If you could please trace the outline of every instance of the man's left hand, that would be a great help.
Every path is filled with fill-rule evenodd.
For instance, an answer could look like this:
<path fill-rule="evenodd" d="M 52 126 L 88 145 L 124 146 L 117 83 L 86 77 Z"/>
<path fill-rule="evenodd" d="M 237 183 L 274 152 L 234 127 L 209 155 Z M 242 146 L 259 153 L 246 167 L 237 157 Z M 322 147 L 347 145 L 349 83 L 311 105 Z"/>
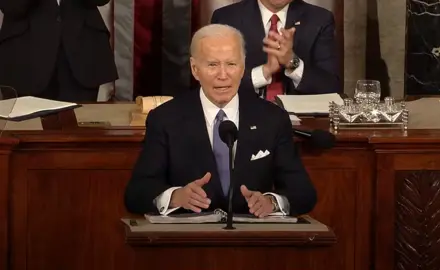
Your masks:
<path fill-rule="evenodd" d="M 270 31 L 268 35 L 263 41 L 264 45 L 263 50 L 270 55 L 275 55 L 281 65 L 285 66 L 293 59 L 294 55 L 293 46 L 295 33 L 295 29 L 293 27 L 287 30 L 285 29 L 280 29 L 281 34 L 275 33 L 277 32 Z"/>
<path fill-rule="evenodd" d="M 271 201 L 268 196 L 266 196 L 261 193 L 257 191 L 252 191 L 248 190 L 246 186 L 242 185 L 240 188 L 240 190 L 242 194 L 245 198 L 248 204 L 249 210 L 250 213 L 258 217 L 262 218 L 267 216 L 273 212 L 273 206 Z"/>

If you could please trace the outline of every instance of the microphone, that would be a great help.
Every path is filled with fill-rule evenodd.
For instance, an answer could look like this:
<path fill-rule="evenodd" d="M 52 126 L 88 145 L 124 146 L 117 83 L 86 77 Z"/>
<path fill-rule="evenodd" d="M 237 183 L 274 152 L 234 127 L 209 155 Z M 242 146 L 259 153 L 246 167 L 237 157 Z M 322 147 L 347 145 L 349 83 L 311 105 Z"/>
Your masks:
<path fill-rule="evenodd" d="M 334 147 L 336 140 L 335 136 L 331 133 L 327 131 L 323 130 L 319 130 L 319 129 L 311 131 L 300 130 L 293 128 L 292 127 L 293 133 L 295 136 L 311 140 L 313 144 L 314 145 L 320 148 L 325 149 L 329 149 L 333 147 Z"/>
<path fill-rule="evenodd" d="M 222 141 L 228 146 L 229 150 L 229 164 L 230 180 L 230 184 L 228 194 L 228 206 L 227 225 L 223 229 L 230 230 L 235 229 L 232 224 L 233 222 L 233 212 L 232 207 L 233 189 L 234 185 L 233 178 L 233 146 L 238 136 L 238 131 L 236 126 L 231 120 L 226 120 L 219 124 L 219 135 Z"/>

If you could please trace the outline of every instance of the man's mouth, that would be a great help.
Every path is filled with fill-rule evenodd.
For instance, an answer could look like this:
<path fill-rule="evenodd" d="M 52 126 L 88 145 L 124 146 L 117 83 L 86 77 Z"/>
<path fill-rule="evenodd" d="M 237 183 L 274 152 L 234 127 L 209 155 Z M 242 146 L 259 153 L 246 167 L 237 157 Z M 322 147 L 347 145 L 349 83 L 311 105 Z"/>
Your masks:
<path fill-rule="evenodd" d="M 216 90 L 221 91 L 225 91 L 229 90 L 231 86 L 222 86 L 220 87 L 215 87 Z"/>

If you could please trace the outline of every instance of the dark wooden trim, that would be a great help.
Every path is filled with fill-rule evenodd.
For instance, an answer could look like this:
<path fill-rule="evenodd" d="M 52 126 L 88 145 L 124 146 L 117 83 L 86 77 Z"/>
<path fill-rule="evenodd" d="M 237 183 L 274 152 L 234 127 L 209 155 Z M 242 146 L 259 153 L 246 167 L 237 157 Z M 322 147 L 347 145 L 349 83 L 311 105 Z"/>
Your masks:
<path fill-rule="evenodd" d="M 10 193 L 9 184 L 10 175 L 9 170 L 10 158 L 12 150 L 18 143 L 18 140 L 13 138 L 7 137 L 0 137 L 0 269 L 9 269 L 9 232 L 10 234 L 9 225 L 9 197 Z"/>
<path fill-rule="evenodd" d="M 68 111 L 63 111 L 59 113 L 59 120 L 62 124 L 61 128 L 64 130 L 69 130 L 76 129 L 78 128 L 78 124 L 75 112 L 74 110 L 66 110 Z"/>
<path fill-rule="evenodd" d="M 322 232 L 266 232 L 262 231 L 246 232 L 239 232 L 231 233 L 230 231 L 210 232 L 193 232 L 189 233 L 175 232 L 165 232 L 137 233 L 131 232 L 126 225 L 126 243 L 133 246 L 159 246 L 163 245 L 203 246 L 288 246 L 298 246 L 302 247 L 309 246 L 329 246 L 336 243 L 336 236 L 332 231 Z"/>
<path fill-rule="evenodd" d="M 44 130 L 59 130 L 62 128 L 59 119 L 59 114 L 53 114 L 45 116 L 44 116 L 40 118 L 41 120 L 42 126 Z"/>

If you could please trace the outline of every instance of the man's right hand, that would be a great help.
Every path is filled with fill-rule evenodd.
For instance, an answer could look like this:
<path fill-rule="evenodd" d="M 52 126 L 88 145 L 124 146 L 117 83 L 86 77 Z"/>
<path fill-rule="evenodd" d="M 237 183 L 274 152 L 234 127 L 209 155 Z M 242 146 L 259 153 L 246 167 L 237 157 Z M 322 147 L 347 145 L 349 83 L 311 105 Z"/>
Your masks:
<path fill-rule="evenodd" d="M 263 65 L 263 74 L 266 80 L 270 80 L 268 79 L 271 78 L 273 74 L 277 73 L 281 68 L 281 67 L 276 57 L 272 55 L 268 54 L 268 56 L 267 63 Z"/>
<path fill-rule="evenodd" d="M 211 180 L 211 175 L 208 171 L 203 177 L 192 182 L 188 184 L 184 187 L 173 191 L 170 202 L 170 207 L 173 208 L 178 207 L 182 207 L 185 209 L 191 210 L 198 213 L 203 209 L 209 208 L 211 201 L 207 196 L 206 192 L 201 188 Z"/>

